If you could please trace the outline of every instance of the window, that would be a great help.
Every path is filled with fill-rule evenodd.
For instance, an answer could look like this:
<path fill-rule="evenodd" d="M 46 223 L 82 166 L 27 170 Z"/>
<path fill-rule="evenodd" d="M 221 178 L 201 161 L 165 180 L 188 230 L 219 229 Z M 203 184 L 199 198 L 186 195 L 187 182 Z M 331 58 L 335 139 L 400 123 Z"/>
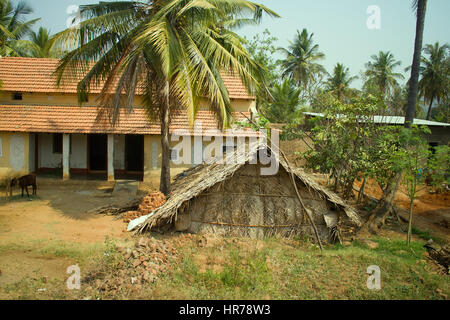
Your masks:
<path fill-rule="evenodd" d="M 13 94 L 12 99 L 15 100 L 21 101 L 23 99 L 22 94 L 21 92 L 17 92 Z"/>
<path fill-rule="evenodd" d="M 62 154 L 63 144 L 62 134 L 53 134 L 53 153 L 56 154 Z"/>
<path fill-rule="evenodd" d="M 223 153 L 230 153 L 234 152 L 237 148 L 237 144 L 236 146 L 234 143 L 228 143 L 227 145 L 227 143 L 223 145 Z"/>
<path fill-rule="evenodd" d="M 53 153 L 56 154 L 62 154 L 63 152 L 63 134 L 57 133 L 58 134 L 53 134 Z M 70 148 L 70 155 L 72 152 L 72 138 L 70 135 L 70 145 L 69 150 Z"/>
<path fill-rule="evenodd" d="M 170 160 L 173 161 L 178 161 L 179 159 L 179 150 L 175 149 L 171 149 L 170 152 Z"/>

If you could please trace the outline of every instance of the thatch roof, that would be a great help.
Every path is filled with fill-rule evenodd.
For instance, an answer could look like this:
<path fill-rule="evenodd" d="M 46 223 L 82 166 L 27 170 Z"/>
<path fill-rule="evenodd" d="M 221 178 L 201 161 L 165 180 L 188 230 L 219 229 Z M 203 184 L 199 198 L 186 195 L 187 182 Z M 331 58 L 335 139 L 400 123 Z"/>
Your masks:
<path fill-rule="evenodd" d="M 231 177 L 237 170 L 256 157 L 259 151 L 262 147 L 257 143 L 249 144 L 249 151 L 244 153 L 235 152 L 227 155 L 223 163 L 202 164 L 186 171 L 176 177 L 172 187 L 172 193 L 164 205 L 148 215 L 141 217 L 130 222 L 127 231 L 143 232 L 157 226 L 164 224 L 170 223 L 176 219 L 179 208 L 186 202 L 198 196 L 211 187 Z M 301 182 L 308 187 L 310 192 L 314 192 L 323 199 L 333 204 L 337 207 L 343 210 L 350 220 L 358 226 L 362 225 L 361 219 L 355 210 L 341 199 L 338 195 L 328 190 L 314 181 L 312 177 L 301 169 L 292 169 L 284 159 L 278 157 L 273 153 L 283 168 L 289 173 L 293 173 L 297 178 Z M 235 158 L 233 165 L 229 160 Z"/>

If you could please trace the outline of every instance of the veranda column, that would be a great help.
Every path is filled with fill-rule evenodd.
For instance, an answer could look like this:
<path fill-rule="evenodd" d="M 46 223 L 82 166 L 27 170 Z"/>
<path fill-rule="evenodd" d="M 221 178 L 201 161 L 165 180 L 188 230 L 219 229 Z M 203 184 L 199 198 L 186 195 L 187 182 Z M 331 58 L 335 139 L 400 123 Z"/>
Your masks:
<path fill-rule="evenodd" d="M 63 180 L 69 180 L 70 178 L 70 134 L 63 134 L 63 162 L 62 160 L 63 168 Z"/>
<path fill-rule="evenodd" d="M 109 134 L 108 137 L 107 147 L 108 151 L 107 153 L 108 161 L 108 181 L 113 181 L 115 180 L 114 173 L 114 136 L 113 134 Z"/>

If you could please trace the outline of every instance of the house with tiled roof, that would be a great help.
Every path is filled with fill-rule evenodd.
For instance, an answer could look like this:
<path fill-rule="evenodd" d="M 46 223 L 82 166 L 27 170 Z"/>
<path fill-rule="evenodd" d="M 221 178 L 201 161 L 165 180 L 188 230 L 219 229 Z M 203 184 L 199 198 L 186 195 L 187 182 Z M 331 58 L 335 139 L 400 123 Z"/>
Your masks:
<path fill-rule="evenodd" d="M 157 122 L 151 122 L 146 115 L 138 91 L 131 112 L 124 110 L 120 112 L 118 122 L 113 125 L 107 115 L 97 103 L 101 87 L 91 89 L 88 99 L 80 106 L 78 102 L 76 81 L 57 86 L 54 72 L 60 60 L 52 59 L 5 57 L 0 59 L 0 177 L 16 175 L 32 172 L 53 172 L 68 180 L 73 175 L 83 175 L 96 174 L 112 180 L 122 177 L 138 177 L 144 181 L 160 175 L 161 161 L 160 126 Z M 229 92 L 235 121 L 242 121 L 251 116 L 251 111 L 255 106 L 255 97 L 249 94 L 239 78 L 231 75 L 224 75 L 223 79 Z M 194 138 L 196 131 L 189 124 L 186 112 L 179 110 L 171 120 L 170 129 L 171 135 L 181 129 L 191 136 L 193 148 L 203 150 L 208 142 Z M 208 110 L 206 102 L 202 102 L 196 119 L 204 134 L 205 130 L 218 128 L 218 123 L 213 113 Z M 232 145 L 238 134 L 231 130 L 219 132 Z M 173 175 L 185 169 L 189 164 L 174 165 Z M 172 152 L 171 158 L 178 158 L 182 155 Z M 244 135 L 252 135 L 250 130 L 244 131 Z M 193 156 L 193 163 L 202 162 Z M 199 153 L 193 149 L 192 154 Z"/>

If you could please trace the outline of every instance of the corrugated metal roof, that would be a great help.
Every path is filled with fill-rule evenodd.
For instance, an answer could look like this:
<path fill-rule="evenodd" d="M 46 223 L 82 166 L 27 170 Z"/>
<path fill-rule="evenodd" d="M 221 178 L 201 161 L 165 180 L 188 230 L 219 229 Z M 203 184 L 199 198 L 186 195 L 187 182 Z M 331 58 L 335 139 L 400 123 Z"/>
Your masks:
<path fill-rule="evenodd" d="M 378 124 L 382 124 L 403 125 L 405 122 L 405 117 L 399 116 L 386 116 L 377 115 L 373 116 L 373 122 Z M 450 126 L 450 124 L 448 123 L 439 122 L 426 120 L 422 119 L 414 119 L 413 123 L 417 125 L 434 126 L 442 126 L 446 127 Z M 317 117 L 323 117 L 326 116 L 322 113 L 307 112 L 303 112 L 303 114 L 310 116 Z"/>

